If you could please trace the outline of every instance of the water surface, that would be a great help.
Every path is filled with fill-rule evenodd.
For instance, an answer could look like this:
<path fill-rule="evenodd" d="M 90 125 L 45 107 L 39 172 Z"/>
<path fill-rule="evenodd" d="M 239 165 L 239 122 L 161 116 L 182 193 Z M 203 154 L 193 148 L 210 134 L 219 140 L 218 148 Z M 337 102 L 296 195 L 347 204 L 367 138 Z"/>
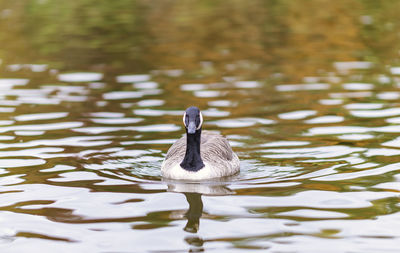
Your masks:
<path fill-rule="evenodd" d="M 314 3 L 307 7 L 294 3 L 270 4 L 221 3 L 217 4 L 172 4 L 168 10 L 164 4 L 151 6 L 137 0 L 135 22 L 145 25 L 146 31 L 124 29 L 131 23 L 131 12 L 124 16 L 125 3 L 94 8 L 80 6 L 84 1 L 62 6 L 64 16 L 54 20 L 57 11 L 49 0 L 22 4 L 3 2 L 0 27 L 10 29 L 9 37 L 0 35 L 8 50 L 0 50 L 2 58 L 0 86 L 0 247 L 2 252 L 24 252 L 39 248 L 43 252 L 317 252 L 398 252 L 400 211 L 399 198 L 400 138 L 399 70 L 396 55 L 385 65 L 382 57 L 395 48 L 378 49 L 386 42 L 366 43 L 378 33 L 374 28 L 395 29 L 397 24 L 371 23 L 374 17 L 382 17 L 381 11 L 371 12 L 371 2 L 349 2 L 355 13 L 343 12 L 342 7 L 330 1 L 327 7 L 343 15 L 338 18 L 339 28 L 329 29 L 329 18 L 307 16 L 319 5 Z M 241 159 L 241 172 L 233 177 L 199 183 L 166 180 L 161 177 L 160 165 L 170 145 L 183 135 L 182 116 L 184 109 L 192 104 L 201 107 L 204 117 L 204 129 L 217 131 L 225 135 Z M 204 38 L 197 34 L 191 39 L 183 39 L 187 23 L 203 28 L 210 17 L 214 18 Z M 22 19 L 41 21 L 52 20 L 45 30 L 34 28 L 38 33 L 19 33 L 31 26 Z M 266 26 L 246 17 L 269 12 L 274 25 Z M 215 35 L 212 48 L 205 38 L 227 27 L 238 25 L 242 28 Z M 78 14 L 89 19 L 62 26 L 63 21 Z M 298 25 L 321 24 L 314 32 L 306 33 Z M 83 43 L 85 37 L 75 27 L 89 28 L 85 31 L 90 43 Z M 226 23 L 219 18 L 221 13 L 232 18 Z M 261 31 L 274 38 L 264 41 Z M 382 3 L 378 9 L 390 11 L 389 7 Z M 303 14 L 291 21 L 297 9 Z M 315 41 L 326 35 L 326 41 L 320 44 Z M 71 39 L 52 37 L 53 32 Z M 282 10 L 287 13 L 286 19 L 281 21 Z M 387 19 L 398 14 L 388 12 Z M 116 24 L 114 30 L 105 24 Z M 352 41 L 343 46 L 339 41 Z M 121 39 L 123 33 L 131 40 Z M 167 16 L 155 15 L 161 11 Z M 154 44 L 145 39 L 154 38 Z M 265 48 L 258 47 L 261 40 Z"/>

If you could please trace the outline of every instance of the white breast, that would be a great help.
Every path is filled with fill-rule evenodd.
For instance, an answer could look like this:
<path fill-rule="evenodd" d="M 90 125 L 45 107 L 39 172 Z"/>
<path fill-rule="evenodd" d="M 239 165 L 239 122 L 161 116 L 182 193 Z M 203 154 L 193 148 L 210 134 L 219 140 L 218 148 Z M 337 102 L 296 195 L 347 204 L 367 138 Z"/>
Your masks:
<path fill-rule="evenodd" d="M 165 170 L 162 171 L 163 177 L 176 179 L 181 180 L 199 180 L 208 179 L 212 178 L 219 177 L 215 171 L 211 169 L 210 165 L 206 162 L 204 162 L 205 166 L 206 167 L 204 167 L 198 171 L 194 172 L 192 171 L 188 171 L 182 168 L 179 163 L 175 164 L 171 169 Z"/>

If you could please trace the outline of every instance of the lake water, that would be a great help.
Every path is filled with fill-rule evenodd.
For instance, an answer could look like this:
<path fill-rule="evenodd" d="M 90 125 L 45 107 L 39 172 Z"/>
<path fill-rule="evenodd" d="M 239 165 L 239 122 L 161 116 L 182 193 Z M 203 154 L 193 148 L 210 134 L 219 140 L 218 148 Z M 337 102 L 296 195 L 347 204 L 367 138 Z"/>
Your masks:
<path fill-rule="evenodd" d="M 5 252 L 69 252 L 350 252 L 399 252 L 400 206 L 399 202 L 400 180 L 400 72 L 395 55 L 387 65 L 368 54 L 356 58 L 344 44 L 339 58 L 330 58 L 332 51 L 325 49 L 325 56 L 296 52 L 306 58 L 283 58 L 288 62 L 274 64 L 260 61 L 253 53 L 259 50 L 251 47 L 241 55 L 226 56 L 227 52 L 222 50 L 220 58 L 211 54 L 206 60 L 186 55 L 175 57 L 166 55 L 162 43 L 146 47 L 137 42 L 141 50 L 150 50 L 148 58 L 120 54 L 113 44 L 102 51 L 84 46 L 78 50 L 81 37 L 57 48 L 63 41 L 51 41 L 44 35 L 28 38 L 32 45 L 45 44 L 47 49 L 58 53 L 41 52 L 36 61 L 37 52 L 23 44 L 7 43 L 6 50 L 0 51 L 2 57 L 0 87 L 0 251 Z M 164 180 L 159 168 L 170 145 L 184 134 L 182 122 L 183 111 L 190 105 L 197 105 L 205 115 L 203 129 L 218 131 L 227 137 L 241 161 L 241 173 L 233 177 L 202 182 L 184 182 Z M 0 41 L 24 41 L 23 36 L 12 29 L 11 23 L 24 26 L 20 19 L 26 15 L 18 4 L 8 3 L 2 12 L 3 24 L 16 33 L 0 36 Z M 181 33 L 157 20 L 156 32 L 169 29 L 171 51 L 176 52 L 182 44 L 172 42 Z M 39 1 L 39 7 L 27 4 L 34 16 L 36 7 L 43 11 L 44 19 L 52 14 L 51 2 Z M 272 46 L 276 57 L 285 55 L 277 51 L 293 52 L 295 45 Z M 191 12 L 185 6 L 166 11 L 167 15 Z M 128 51 L 129 43 L 122 41 L 120 51 Z M 136 59 L 148 68 L 137 66 L 131 59 Z M 217 22 L 210 27 L 211 32 L 222 25 Z M 352 53 L 367 49 L 355 45 Z M 259 11 L 257 4 L 244 10 Z M 207 43 L 200 48 L 198 52 L 207 52 Z M 161 10 L 154 6 L 149 11 L 154 14 Z M 369 26 L 368 15 L 360 19 Z M 59 33 L 67 36 L 74 32 L 68 30 Z M 151 64 L 149 60 L 158 58 L 161 62 Z M 238 19 L 248 14 L 237 11 Z M 341 10 L 339 6 L 331 3 L 333 10 Z M 379 22 L 376 27 L 387 27 Z M 303 19 L 304 24 L 314 23 Z"/>

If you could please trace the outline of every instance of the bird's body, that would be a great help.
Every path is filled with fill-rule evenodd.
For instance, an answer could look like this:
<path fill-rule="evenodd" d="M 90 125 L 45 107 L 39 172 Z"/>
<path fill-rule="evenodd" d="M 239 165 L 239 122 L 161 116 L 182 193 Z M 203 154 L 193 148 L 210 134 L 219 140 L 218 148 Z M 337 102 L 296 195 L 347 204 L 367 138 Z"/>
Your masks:
<path fill-rule="evenodd" d="M 233 175 L 239 172 L 240 165 L 238 156 L 232 150 L 227 139 L 220 134 L 208 131 L 201 131 L 202 117 L 200 112 L 196 107 L 189 107 L 184 116 L 184 123 L 187 129 L 186 135 L 175 142 L 168 151 L 161 168 L 163 177 L 181 180 L 199 180 L 215 178 Z M 189 112 L 191 108 L 197 109 L 198 113 L 197 123 L 193 123 L 196 114 Z"/>

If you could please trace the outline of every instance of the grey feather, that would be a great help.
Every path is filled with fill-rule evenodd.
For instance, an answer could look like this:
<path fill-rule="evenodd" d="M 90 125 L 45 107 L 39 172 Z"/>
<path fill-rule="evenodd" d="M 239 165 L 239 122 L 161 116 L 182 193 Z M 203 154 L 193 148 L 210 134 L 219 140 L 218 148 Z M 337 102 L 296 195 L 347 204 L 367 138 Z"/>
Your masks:
<path fill-rule="evenodd" d="M 233 175 L 239 171 L 240 164 L 238 156 L 233 152 L 227 139 L 223 136 L 217 133 L 209 131 L 202 131 L 201 136 L 200 153 L 202 160 L 211 167 L 212 171 L 211 177 L 220 177 Z M 163 175 L 167 175 L 171 176 L 168 171 L 178 164 L 181 163 L 184 158 L 186 150 L 186 136 L 179 139 L 172 145 L 168 151 L 162 166 Z"/>

